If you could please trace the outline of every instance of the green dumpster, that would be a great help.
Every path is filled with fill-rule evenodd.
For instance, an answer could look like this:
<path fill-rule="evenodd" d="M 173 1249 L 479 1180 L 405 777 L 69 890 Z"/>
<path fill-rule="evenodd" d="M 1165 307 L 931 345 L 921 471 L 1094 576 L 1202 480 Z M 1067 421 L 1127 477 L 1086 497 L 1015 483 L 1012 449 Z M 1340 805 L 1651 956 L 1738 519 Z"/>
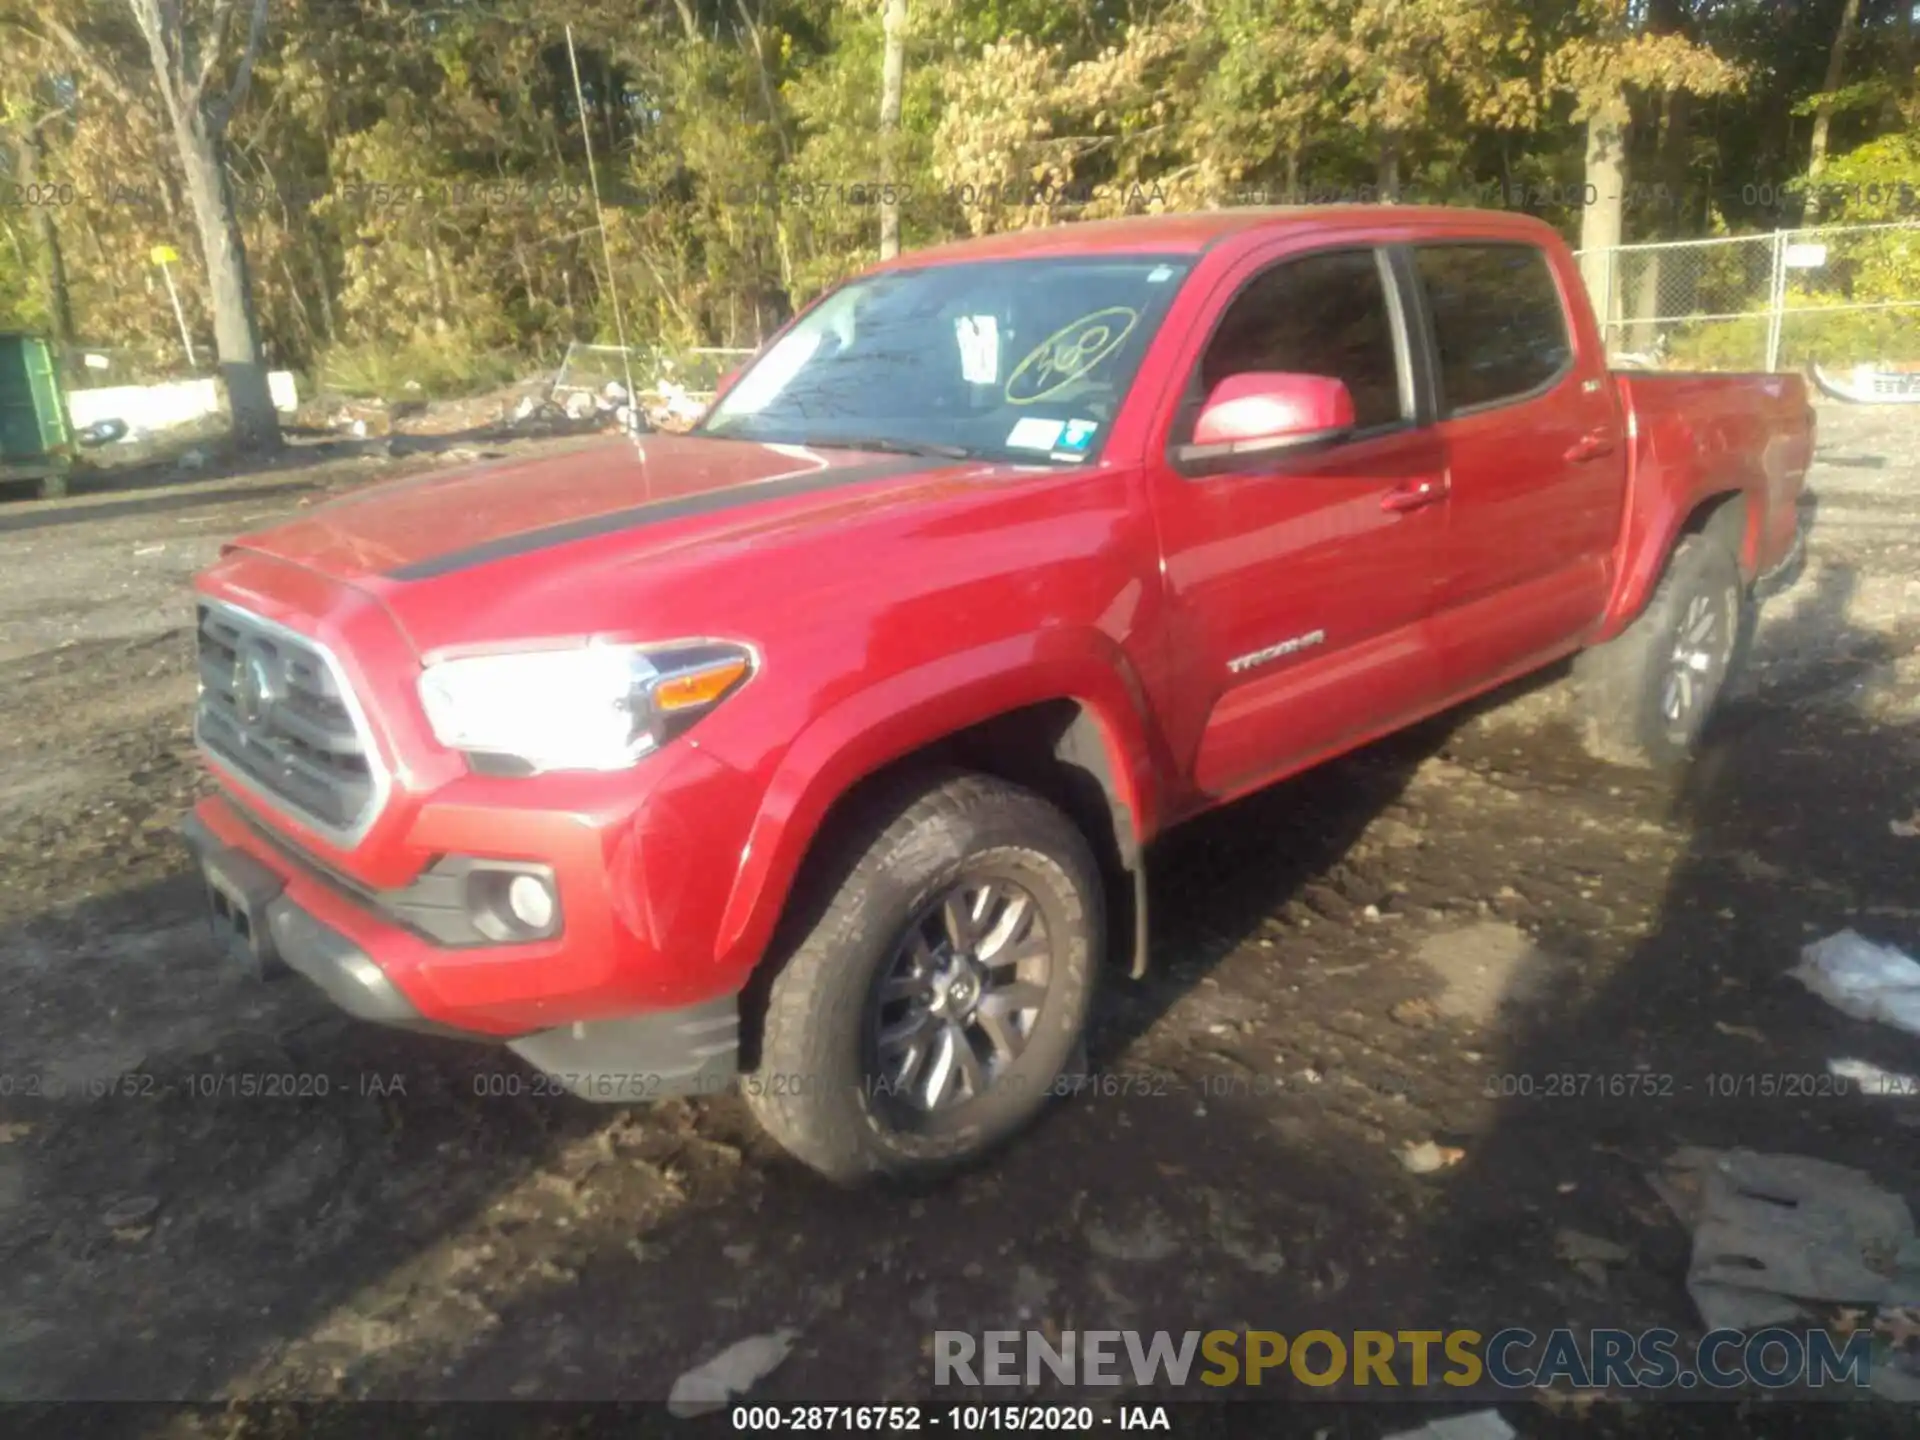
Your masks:
<path fill-rule="evenodd" d="M 0 332 L 0 482 L 36 480 L 43 498 L 65 495 L 76 447 L 53 349 L 47 340 L 37 335 Z"/>

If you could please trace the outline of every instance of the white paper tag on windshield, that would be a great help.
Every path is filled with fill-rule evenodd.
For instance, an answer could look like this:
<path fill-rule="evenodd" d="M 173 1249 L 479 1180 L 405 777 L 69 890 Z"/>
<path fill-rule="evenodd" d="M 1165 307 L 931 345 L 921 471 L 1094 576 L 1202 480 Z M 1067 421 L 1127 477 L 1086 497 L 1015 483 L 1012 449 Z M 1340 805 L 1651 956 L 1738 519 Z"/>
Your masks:
<path fill-rule="evenodd" d="M 964 381 L 974 384 L 991 384 L 998 382 L 999 340 L 996 317 L 991 315 L 955 317 L 955 325 Z"/>
<path fill-rule="evenodd" d="M 752 415 L 758 413 L 774 402 L 820 347 L 822 334 L 796 331 L 781 339 L 746 375 L 726 397 L 726 408 L 733 415 Z"/>
<path fill-rule="evenodd" d="M 1009 434 L 1006 443 L 1009 448 L 1030 449 L 1048 451 L 1052 450 L 1065 427 L 1064 422 L 1036 417 L 1026 417 L 1016 422 Z"/>

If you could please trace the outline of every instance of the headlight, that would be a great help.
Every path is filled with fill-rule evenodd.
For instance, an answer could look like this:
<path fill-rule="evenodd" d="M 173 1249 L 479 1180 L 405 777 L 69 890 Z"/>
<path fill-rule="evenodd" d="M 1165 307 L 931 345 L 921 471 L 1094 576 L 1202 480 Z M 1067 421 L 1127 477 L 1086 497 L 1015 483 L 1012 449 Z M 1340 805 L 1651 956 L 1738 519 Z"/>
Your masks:
<path fill-rule="evenodd" d="M 574 648 L 451 659 L 429 666 L 419 680 L 419 696 L 436 738 L 445 746 L 523 773 L 560 770 L 606 771 L 626 768 L 698 719 L 745 681 L 754 667 L 751 652 L 738 645 L 702 644 L 642 647 L 594 643 Z"/>

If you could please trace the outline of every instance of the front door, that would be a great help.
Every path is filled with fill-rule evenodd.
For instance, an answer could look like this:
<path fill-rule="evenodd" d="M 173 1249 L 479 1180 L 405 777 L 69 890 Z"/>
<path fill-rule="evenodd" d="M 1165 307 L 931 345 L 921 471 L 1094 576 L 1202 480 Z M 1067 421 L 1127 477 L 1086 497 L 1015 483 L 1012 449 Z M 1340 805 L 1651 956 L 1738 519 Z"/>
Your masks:
<path fill-rule="evenodd" d="M 1194 733 L 1169 737 L 1195 777 L 1196 804 L 1222 800 L 1253 789 L 1431 707 L 1442 682 L 1428 627 L 1446 521 L 1445 459 L 1434 433 L 1419 422 L 1409 345 L 1409 325 L 1383 249 L 1361 245 L 1251 263 L 1222 287 L 1230 296 L 1192 369 L 1167 451 L 1153 478 L 1172 619 L 1171 674 L 1206 700 L 1171 710 L 1201 717 Z M 1229 375 L 1259 371 L 1306 373 L 1340 378 L 1353 396 L 1356 430 L 1332 448 L 1221 472 L 1183 473 L 1171 451 L 1189 438 L 1205 396 Z"/>

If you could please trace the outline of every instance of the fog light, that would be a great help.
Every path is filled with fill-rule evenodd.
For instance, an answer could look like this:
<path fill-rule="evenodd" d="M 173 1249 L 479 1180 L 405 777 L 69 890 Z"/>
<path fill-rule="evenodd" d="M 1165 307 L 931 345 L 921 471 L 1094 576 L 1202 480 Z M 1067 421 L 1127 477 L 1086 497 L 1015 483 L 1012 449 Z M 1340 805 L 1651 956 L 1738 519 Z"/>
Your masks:
<path fill-rule="evenodd" d="M 554 896 L 544 881 L 534 875 L 522 874 L 513 878 L 507 889 L 508 906 L 516 921 L 532 930 L 541 931 L 547 929 L 554 917 Z"/>

